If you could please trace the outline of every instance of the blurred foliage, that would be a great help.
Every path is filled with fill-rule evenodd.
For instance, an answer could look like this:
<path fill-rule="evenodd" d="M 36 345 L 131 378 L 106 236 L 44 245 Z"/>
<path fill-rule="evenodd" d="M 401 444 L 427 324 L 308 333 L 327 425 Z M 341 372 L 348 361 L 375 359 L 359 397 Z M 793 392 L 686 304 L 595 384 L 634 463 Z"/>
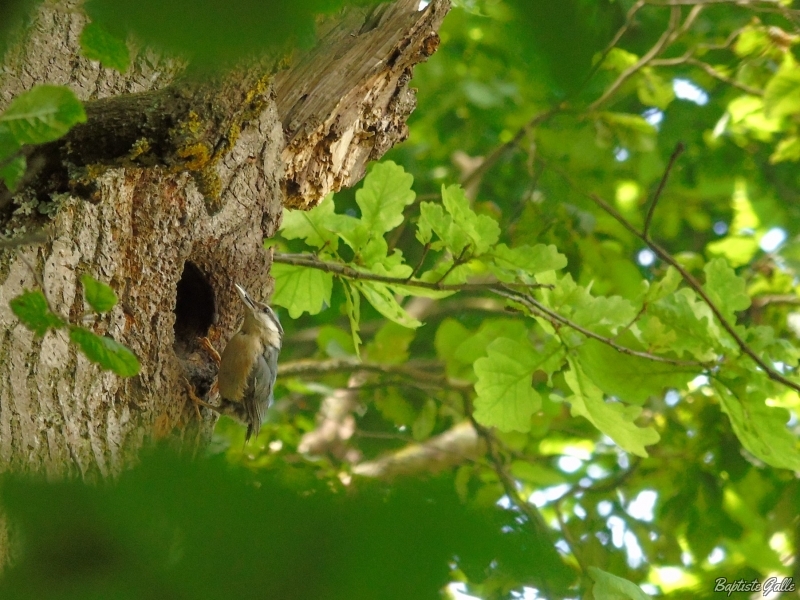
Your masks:
<path fill-rule="evenodd" d="M 419 105 L 410 120 L 410 138 L 372 169 L 361 189 L 341 192 L 309 213 L 286 213 L 281 238 L 267 241 L 277 252 L 275 303 L 288 309 L 275 404 L 256 442 L 244 447 L 244 429 L 227 419 L 219 420 L 208 464 L 148 466 L 124 475 L 117 488 L 50 487 L 17 481 L 3 484 L 8 511 L 23 542 L 18 566 L 5 580 L 6 589 L 45 596 L 49 579 L 34 568 L 72 578 L 79 557 L 114 556 L 114 567 L 79 579 L 113 598 L 112 590 L 160 589 L 209 598 L 233 580 L 244 597 L 325 596 L 382 597 L 361 585 L 381 584 L 404 597 L 435 597 L 448 581 L 483 599 L 525 598 L 713 598 L 716 579 L 759 581 L 800 573 L 798 446 L 797 339 L 800 332 L 800 173 L 800 52 L 800 12 L 792 1 L 688 3 L 604 1 L 459 0 L 442 27 L 440 50 L 413 74 Z M 357 474 L 445 472 L 431 487 L 413 477 L 369 484 Z M 672 267 L 594 199 L 598 198 L 676 258 Z M 647 216 L 678 143 L 687 149 L 674 164 L 649 222 Z M 792 385 L 768 378 L 741 344 Z M 125 38 L 119 22 L 98 12 L 98 22 Z M 311 590 L 318 572 L 342 587 Z M 153 578 L 126 579 L 128 561 Z M 546 318 L 521 292 L 568 322 Z M 380 497 L 387 512 L 379 520 L 368 498 Z M 488 288 L 492 283 L 512 286 L 512 299 Z M 220 468 L 222 454 L 235 471 Z M 641 353 L 620 354 L 614 345 Z"/>
<path fill-rule="evenodd" d="M 122 599 L 165 598 L 208 599 L 236 598 L 435 599 L 449 578 L 448 561 L 455 560 L 460 568 L 484 577 L 487 573 L 558 590 L 565 589 L 570 577 L 548 540 L 539 540 L 503 509 L 470 506 L 458 500 L 451 477 L 406 481 L 390 486 L 369 481 L 355 489 L 318 479 L 310 468 L 252 472 L 231 468 L 222 460 L 185 462 L 163 451 L 144 456 L 143 463 L 114 482 L 91 487 L 75 480 L 52 483 L 8 476 L 2 480 L 2 503 L 14 526 L 11 538 L 20 546 L 22 557 L 0 582 L 0 598 Z"/>

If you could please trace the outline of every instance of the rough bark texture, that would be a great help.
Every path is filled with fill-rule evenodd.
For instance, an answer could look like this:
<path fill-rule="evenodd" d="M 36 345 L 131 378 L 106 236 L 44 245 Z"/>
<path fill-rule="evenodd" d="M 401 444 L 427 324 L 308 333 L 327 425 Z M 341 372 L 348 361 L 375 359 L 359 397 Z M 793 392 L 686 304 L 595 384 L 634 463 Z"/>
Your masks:
<path fill-rule="evenodd" d="M 91 176 L 91 201 L 67 191 L 43 197 L 23 193 L 14 198 L 15 214 L 3 222 L 7 234 L 21 234 L 49 219 L 47 244 L 0 253 L 0 467 L 42 471 L 54 477 L 70 471 L 91 479 L 112 475 L 125 466 L 148 439 L 168 436 L 184 448 L 201 448 L 213 427 L 214 415 L 205 410 L 199 424 L 183 390 L 182 377 L 188 377 L 202 393 L 216 374 L 209 358 L 197 346 L 197 336 L 207 334 L 220 349 L 235 330 L 241 311 L 232 284 L 239 282 L 260 299 L 271 294 L 270 259 L 261 242 L 279 227 L 285 191 L 292 205 L 310 207 L 331 190 L 357 182 L 367 164 L 406 136 L 405 120 L 415 104 L 407 85 L 412 65 L 432 54 L 438 40 L 435 33 L 448 7 L 448 0 L 435 0 L 423 11 L 418 11 L 418 0 L 400 0 L 371 9 L 351 9 L 324 25 L 322 42 L 273 79 L 255 114 L 248 114 L 224 151 L 201 167 L 218 184 L 215 210 L 208 210 L 208 191 L 198 184 L 196 164 L 181 170 L 157 160 L 145 168 L 107 168 Z M 180 73 L 180 64 L 140 51 L 131 70 L 124 76 L 78 56 L 78 40 L 84 21 L 74 1 L 42 4 L 34 21 L 5 56 L 0 79 L 0 111 L 18 94 L 42 82 L 68 85 L 86 102 L 127 95 L 167 89 Z M 12 315 L 7 302 L 24 290 L 38 286 L 32 267 L 39 273 L 46 295 L 58 311 L 78 323 L 86 312 L 78 279 L 84 272 L 112 285 L 121 300 L 111 313 L 82 323 L 101 335 L 109 335 L 134 350 L 143 366 L 139 376 L 123 379 L 88 362 L 61 330 L 36 338 Z M 223 80 L 215 91 L 221 98 L 242 98 L 241 85 Z M 99 116 L 84 127 L 82 136 L 103 120 Z M 231 127 L 220 127 L 213 135 L 226 137 Z"/>

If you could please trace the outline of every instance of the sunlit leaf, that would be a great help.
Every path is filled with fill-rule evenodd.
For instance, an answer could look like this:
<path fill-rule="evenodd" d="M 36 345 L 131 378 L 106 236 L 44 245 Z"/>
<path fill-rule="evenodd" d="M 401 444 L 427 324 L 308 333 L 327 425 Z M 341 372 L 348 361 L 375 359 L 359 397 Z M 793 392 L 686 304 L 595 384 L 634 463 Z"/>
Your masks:
<path fill-rule="evenodd" d="M 118 301 L 118 297 L 112 288 L 88 275 L 81 275 L 81 282 L 84 289 L 84 293 L 86 301 L 95 311 L 100 313 L 107 312 L 113 308 Z"/>
<path fill-rule="evenodd" d="M 566 399 L 571 403 L 573 415 L 585 417 L 599 430 L 610 438 L 624 450 L 633 454 L 644 457 L 648 456 L 645 446 L 652 445 L 659 441 L 660 437 L 653 427 L 638 427 L 634 422 L 642 414 L 642 408 L 635 406 L 627 406 L 618 402 L 605 401 L 602 392 L 574 361 L 570 360 L 570 370 L 565 373 L 564 377 L 574 395 Z"/>
<path fill-rule="evenodd" d="M 287 308 L 292 319 L 297 318 L 305 312 L 313 315 L 319 313 L 324 307 L 329 305 L 333 282 L 333 276 L 329 273 L 315 269 L 280 263 L 273 263 L 271 274 L 275 279 L 275 289 L 272 299 L 273 303 Z"/>
<path fill-rule="evenodd" d="M 11 300 L 10 305 L 15 316 L 29 329 L 39 336 L 43 336 L 50 328 L 58 328 L 64 325 L 63 321 L 56 315 L 51 312 L 49 308 L 44 294 L 39 290 L 27 291 Z"/>
<path fill-rule="evenodd" d="M 0 116 L 0 123 L 6 127 L 19 144 L 39 144 L 55 140 L 67 133 L 72 126 L 86 121 L 86 115 L 82 104 L 70 89 L 62 86 L 46 85 L 39 85 L 16 97 Z"/>
<path fill-rule="evenodd" d="M 133 352 L 125 346 L 106 336 L 99 336 L 82 327 L 72 326 L 70 330 L 70 338 L 73 343 L 77 344 L 89 360 L 98 364 L 102 367 L 124 377 L 130 377 L 139 373 L 140 367 L 139 361 Z"/>
<path fill-rule="evenodd" d="M 744 279 L 737 276 L 733 269 L 729 267 L 724 259 L 716 258 L 705 265 L 706 281 L 704 289 L 716 306 L 721 309 L 728 320 L 735 323 L 735 312 L 743 311 L 750 307 L 751 303 L 750 297 L 746 292 L 746 283 Z"/>
<path fill-rule="evenodd" d="M 532 375 L 542 363 L 550 357 L 537 354 L 526 341 L 522 343 L 508 338 L 498 338 L 488 346 L 486 357 L 476 360 L 474 368 L 477 376 L 474 418 L 480 423 L 488 427 L 496 427 L 503 431 L 529 431 L 531 416 L 541 408 L 541 397 L 532 386 Z"/>
<path fill-rule="evenodd" d="M 781 67 L 768 83 L 764 91 L 764 109 L 767 116 L 772 118 L 791 115 L 800 112 L 800 69 L 791 53 L 787 53 Z"/>

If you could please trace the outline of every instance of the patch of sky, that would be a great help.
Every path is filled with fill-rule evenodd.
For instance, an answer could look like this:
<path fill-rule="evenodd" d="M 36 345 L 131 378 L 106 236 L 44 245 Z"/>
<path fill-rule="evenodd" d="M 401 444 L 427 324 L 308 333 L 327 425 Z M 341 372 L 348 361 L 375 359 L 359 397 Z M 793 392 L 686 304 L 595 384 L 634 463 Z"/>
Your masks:
<path fill-rule="evenodd" d="M 646 248 L 639 251 L 637 255 L 637 262 L 642 266 L 646 267 L 650 266 L 655 262 L 656 256 L 652 250 Z"/>
<path fill-rule="evenodd" d="M 777 227 L 773 227 L 766 232 L 762 237 L 759 244 L 760 248 L 765 252 L 773 252 L 787 239 L 787 233 L 784 229 Z"/>
<path fill-rule="evenodd" d="M 673 81 L 673 90 L 677 98 L 689 101 L 701 106 L 703 106 L 708 103 L 709 97 L 707 93 L 695 83 L 688 79 L 682 78 L 675 78 Z"/>

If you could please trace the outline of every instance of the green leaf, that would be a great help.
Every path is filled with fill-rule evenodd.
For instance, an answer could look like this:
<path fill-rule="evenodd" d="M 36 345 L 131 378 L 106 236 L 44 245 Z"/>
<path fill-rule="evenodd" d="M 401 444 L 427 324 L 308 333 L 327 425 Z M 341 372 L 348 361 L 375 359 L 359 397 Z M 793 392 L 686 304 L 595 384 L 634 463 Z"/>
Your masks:
<path fill-rule="evenodd" d="M 99 61 L 106 67 L 114 69 L 124 74 L 130 64 L 130 56 L 128 47 L 125 41 L 114 36 L 96 23 L 92 22 L 85 25 L 80 37 L 81 51 L 86 58 Z"/>
<path fill-rule="evenodd" d="M 123 377 L 129 377 L 138 374 L 140 370 L 140 363 L 132 351 L 125 346 L 108 337 L 99 336 L 84 328 L 75 326 L 70 326 L 70 338 L 72 342 L 78 345 L 89 360 L 98 364 L 105 369 L 110 370 Z"/>
<path fill-rule="evenodd" d="M 673 86 L 671 80 L 667 81 L 662 77 L 652 68 L 646 68 L 642 70 L 641 75 L 637 81 L 637 91 L 639 100 L 646 106 L 653 106 L 662 110 L 666 109 L 675 97 Z"/>
<path fill-rule="evenodd" d="M 40 144 L 55 140 L 66 134 L 73 125 L 87 121 L 82 103 L 69 88 L 61 86 L 39 85 L 15 98 L 6 110 L 0 116 L 0 122 L 6 125 L 11 133 L 19 144 Z"/>
<path fill-rule="evenodd" d="M 651 317 L 656 317 L 669 330 L 675 331 L 677 336 L 671 349 L 679 356 L 686 352 L 701 361 L 712 361 L 717 355 L 715 348 L 734 349 L 733 345 L 719 327 L 708 305 L 698 299 L 695 293 L 691 290 L 683 288 L 650 305 L 648 312 Z"/>
<path fill-rule="evenodd" d="M 0 175 L 9 191 L 14 192 L 17 186 L 25 174 L 27 167 L 27 162 L 25 156 L 17 156 L 2 166 L 0 168 Z"/>
<path fill-rule="evenodd" d="M 20 149 L 21 145 L 16 138 L 11 132 L 7 124 L 0 122 L 0 161 L 7 159 Z"/>
<path fill-rule="evenodd" d="M 767 117 L 774 118 L 796 114 L 800 111 L 800 71 L 791 53 L 787 52 L 780 68 L 767 84 L 764 91 L 764 110 Z"/>
<path fill-rule="evenodd" d="M 658 442 L 660 437 L 653 427 L 640 428 L 634 422 L 643 410 L 636 406 L 628 406 L 615 402 L 604 402 L 602 390 L 590 380 L 577 363 L 570 359 L 570 370 L 564 374 L 565 379 L 574 394 L 566 400 L 571 403 L 573 416 L 583 416 L 588 420 L 600 431 L 609 437 L 624 450 L 642 457 L 648 457 L 645 446 Z"/>
<path fill-rule="evenodd" d="M 751 300 L 746 291 L 746 283 L 744 279 L 736 275 L 734 271 L 723 258 L 715 258 L 704 266 L 706 277 L 704 289 L 714 304 L 719 308 L 730 323 L 735 324 L 736 320 L 735 312 L 746 310 L 751 305 Z"/>
<path fill-rule="evenodd" d="M 521 275 L 533 276 L 546 271 L 563 269 L 567 264 L 567 258 L 558 252 L 557 248 L 553 245 L 538 244 L 533 247 L 526 245 L 510 248 L 505 244 L 499 244 L 488 253 L 492 260 L 488 266 L 499 280 L 506 282 L 514 281 Z"/>
<path fill-rule="evenodd" d="M 458 345 L 453 354 L 455 358 L 463 363 L 472 365 L 476 360 L 487 355 L 488 346 L 494 341 L 500 338 L 507 338 L 521 344 L 527 344 L 528 330 L 518 319 L 504 318 L 490 318 L 484 320 L 476 332 L 470 335 Z"/>
<path fill-rule="evenodd" d="M 644 297 L 644 302 L 648 304 L 659 300 L 675 292 L 682 281 L 682 277 L 679 271 L 672 266 L 669 266 L 663 278 L 653 284 L 649 284 Z"/>
<path fill-rule="evenodd" d="M 785 408 L 768 406 L 765 402 L 768 395 L 760 392 L 742 379 L 724 381 L 725 386 L 715 382 L 713 386 L 719 395 L 721 408 L 729 417 L 733 430 L 744 447 L 755 456 L 770 465 L 795 471 L 800 470 L 800 453 L 797 438 L 787 426 L 790 416 Z"/>
<path fill-rule="evenodd" d="M 791 135 L 780 141 L 777 145 L 769 160 L 770 164 L 775 164 L 786 161 L 796 161 L 800 160 L 800 137 L 795 135 Z"/>
<path fill-rule="evenodd" d="M 477 377 L 475 388 L 477 396 L 474 402 L 474 418 L 485 427 L 496 427 L 502 431 L 515 431 L 526 432 L 530 430 L 532 415 L 541 408 L 542 401 L 540 395 L 532 386 L 532 375 L 548 357 L 537 354 L 527 341 L 523 343 L 507 338 L 500 338 L 493 341 L 487 348 L 487 356 L 476 361 L 474 367 Z"/>
<path fill-rule="evenodd" d="M 423 441 L 429 438 L 435 427 L 438 410 L 436 402 L 432 399 L 428 399 L 423 406 L 413 423 L 412 428 L 412 432 L 413 438 L 417 441 Z"/>
<path fill-rule="evenodd" d="M 648 153 L 654 149 L 657 130 L 640 115 L 623 113 L 603 112 L 598 115 L 596 123 L 598 141 L 601 146 L 621 145 L 623 147 Z"/>
<path fill-rule="evenodd" d="M 650 596 L 645 593 L 640 587 L 627 580 L 601 570 L 595 567 L 589 566 L 587 571 L 595 583 L 592 590 L 595 600 L 650 600 Z"/>
<path fill-rule="evenodd" d="M 101 313 L 110 311 L 118 302 L 118 297 L 112 288 L 88 275 L 82 275 L 81 279 L 84 289 L 84 293 L 86 301 L 96 312 Z"/>
<path fill-rule="evenodd" d="M 330 304 L 333 281 L 333 276 L 329 273 L 317 269 L 280 263 L 273 263 L 271 275 L 275 278 L 275 290 L 272 299 L 273 303 L 288 309 L 291 318 L 296 319 L 305 312 L 315 316 L 326 306 Z"/>
<path fill-rule="evenodd" d="M 392 321 L 387 321 L 380 328 L 366 350 L 370 361 L 391 364 L 398 364 L 408 361 L 408 348 L 415 336 L 415 330 L 406 328 Z"/>
<path fill-rule="evenodd" d="M 578 349 L 578 355 L 581 367 L 594 384 L 607 394 L 629 403 L 642 404 L 651 396 L 659 396 L 668 388 L 680 389 L 698 374 L 698 368 L 693 370 L 622 353 L 596 340 L 588 339 Z"/>
<path fill-rule="evenodd" d="M 377 311 L 387 318 L 407 328 L 416 328 L 422 325 L 422 323 L 408 314 L 397 301 L 389 287 L 385 284 L 369 281 L 359 281 L 354 283 L 361 293 Z"/>
<path fill-rule="evenodd" d="M 288 209 L 284 211 L 280 234 L 287 239 L 303 239 L 306 244 L 319 248 L 325 247 L 332 252 L 336 251 L 338 244 L 337 236 L 331 229 L 331 219 L 334 215 L 334 208 L 333 193 L 329 193 L 316 207 L 308 211 Z"/>
<path fill-rule="evenodd" d="M 361 210 L 361 221 L 372 236 L 382 235 L 400 225 L 404 221 L 403 212 L 404 208 L 414 202 L 415 194 L 411 189 L 414 177 L 392 161 L 386 161 L 375 165 L 365 177 L 363 186 L 356 193 L 356 201 Z"/>
<path fill-rule="evenodd" d="M 469 246 L 468 256 L 476 256 L 484 253 L 498 241 L 500 232 L 499 226 L 495 220 L 485 215 L 479 215 L 472 210 L 463 189 L 459 185 L 442 186 L 442 205 L 426 202 L 420 204 L 417 238 L 424 245 L 432 239 L 431 232 L 435 233 L 440 241 L 430 245 L 435 249 L 448 248 L 454 256 L 461 256 Z"/>
<path fill-rule="evenodd" d="M 540 278 L 542 283 L 552 284 L 555 288 L 542 290 L 544 304 L 580 325 L 602 335 L 614 334 L 621 327 L 628 326 L 636 316 L 638 311 L 630 301 L 618 296 L 592 296 L 588 289 L 575 283 L 568 274 L 560 279 L 554 278 L 544 279 Z"/>
<path fill-rule="evenodd" d="M 445 362 L 448 376 L 456 378 L 462 377 L 466 374 L 471 374 L 473 370 L 471 360 L 467 366 L 461 360 L 456 358 L 456 351 L 463 341 L 471 336 L 471 332 L 461 323 L 455 319 L 448 317 L 443 320 L 437 329 L 434 340 L 434 345 L 437 356 Z"/>
<path fill-rule="evenodd" d="M 65 323 L 56 315 L 50 311 L 44 294 L 39 290 L 27 291 L 11 300 L 9 304 L 14 314 L 26 327 L 34 332 L 38 336 L 42 336 L 47 332 L 49 328 L 61 328 Z"/>

